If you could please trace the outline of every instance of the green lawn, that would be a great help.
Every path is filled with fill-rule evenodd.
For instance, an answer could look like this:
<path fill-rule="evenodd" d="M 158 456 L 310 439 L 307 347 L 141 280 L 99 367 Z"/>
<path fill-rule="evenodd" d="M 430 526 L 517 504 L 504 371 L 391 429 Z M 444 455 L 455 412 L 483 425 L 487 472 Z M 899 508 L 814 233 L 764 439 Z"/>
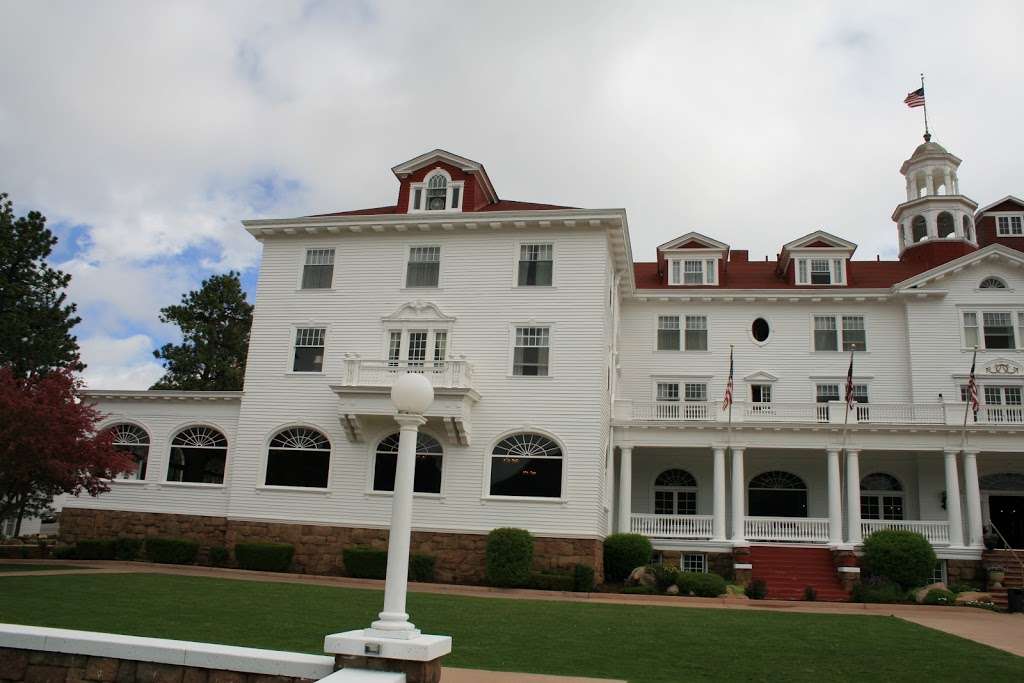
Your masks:
<path fill-rule="evenodd" d="M 411 593 L 408 605 L 414 622 L 426 632 L 452 634 L 455 648 L 446 665 L 499 670 L 617 678 L 654 683 L 701 679 L 730 680 L 957 680 L 1024 681 L 1024 658 L 888 617 L 853 615 L 817 615 L 459 597 Z M 0 621 L 320 653 L 324 634 L 367 626 L 383 604 L 380 591 L 163 575 L 126 574 L 16 577 L 0 578 Z"/>
<path fill-rule="evenodd" d="M 0 563 L 0 573 L 7 572 L 36 571 L 63 570 L 87 569 L 91 567 L 69 565 L 65 564 L 56 565 L 50 564 L 10 564 Z"/>

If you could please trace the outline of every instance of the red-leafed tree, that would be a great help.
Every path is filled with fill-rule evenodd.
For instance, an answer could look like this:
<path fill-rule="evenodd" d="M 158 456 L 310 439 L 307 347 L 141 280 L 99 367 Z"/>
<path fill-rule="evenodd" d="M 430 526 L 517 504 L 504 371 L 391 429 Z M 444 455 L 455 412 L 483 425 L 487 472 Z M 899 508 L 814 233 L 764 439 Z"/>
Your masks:
<path fill-rule="evenodd" d="M 117 451 L 112 445 L 112 437 L 108 431 L 97 432 L 96 426 L 103 417 L 98 410 L 80 399 L 81 382 L 70 369 L 56 370 L 40 376 L 18 377 L 9 366 L 0 367 L 0 519 L 17 517 L 15 535 L 20 534 L 21 519 L 46 512 L 54 496 L 65 493 L 97 495 L 109 490 L 109 480 L 118 474 L 133 470 L 134 463 L 130 455 Z"/>

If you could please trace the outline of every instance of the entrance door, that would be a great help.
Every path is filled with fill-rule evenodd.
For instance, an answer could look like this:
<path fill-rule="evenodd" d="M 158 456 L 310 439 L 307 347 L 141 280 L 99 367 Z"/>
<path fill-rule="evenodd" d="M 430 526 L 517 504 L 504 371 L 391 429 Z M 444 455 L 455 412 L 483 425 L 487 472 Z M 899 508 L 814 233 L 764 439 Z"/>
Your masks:
<path fill-rule="evenodd" d="M 989 495 L 989 501 L 990 519 L 1006 539 L 1012 548 L 1024 548 L 1024 496 L 1005 495 L 1001 496 Z"/>
<path fill-rule="evenodd" d="M 791 473 L 779 471 L 769 471 L 754 477 L 749 484 L 748 515 L 752 517 L 807 517 L 807 486 L 801 478 Z"/>

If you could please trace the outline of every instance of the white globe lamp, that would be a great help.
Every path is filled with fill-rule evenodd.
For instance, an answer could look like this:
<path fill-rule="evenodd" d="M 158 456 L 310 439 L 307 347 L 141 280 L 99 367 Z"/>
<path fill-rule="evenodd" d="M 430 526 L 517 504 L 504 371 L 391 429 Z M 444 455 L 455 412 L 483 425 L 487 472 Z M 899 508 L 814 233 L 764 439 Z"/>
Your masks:
<path fill-rule="evenodd" d="M 407 373 L 400 376 L 395 382 L 391 391 L 391 400 L 398 412 L 417 415 L 422 415 L 432 403 L 434 399 L 434 393 L 433 388 L 429 380 L 421 374 Z"/>

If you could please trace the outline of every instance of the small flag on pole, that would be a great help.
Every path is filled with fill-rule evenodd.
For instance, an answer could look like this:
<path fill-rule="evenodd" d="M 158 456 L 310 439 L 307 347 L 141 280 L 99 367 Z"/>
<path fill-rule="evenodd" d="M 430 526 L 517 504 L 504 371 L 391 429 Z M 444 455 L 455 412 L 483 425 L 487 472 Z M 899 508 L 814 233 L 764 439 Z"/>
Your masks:
<path fill-rule="evenodd" d="M 925 106 L 925 98 L 924 87 L 922 87 L 909 93 L 903 102 L 910 108 L 921 107 Z"/>
<path fill-rule="evenodd" d="M 976 417 L 980 407 L 978 395 L 978 390 L 975 377 L 976 361 L 977 352 L 975 350 L 970 371 L 967 389 L 967 399 L 970 405 L 970 408 Z"/>
<path fill-rule="evenodd" d="M 734 370 L 733 349 L 731 346 L 730 351 L 730 363 L 728 379 L 722 404 L 722 411 L 727 410 L 733 402 L 734 376 Z"/>
<path fill-rule="evenodd" d="M 853 377 L 853 358 L 854 354 L 851 350 L 850 362 L 846 379 L 845 396 L 846 404 L 849 409 L 853 409 L 855 404 Z"/>

